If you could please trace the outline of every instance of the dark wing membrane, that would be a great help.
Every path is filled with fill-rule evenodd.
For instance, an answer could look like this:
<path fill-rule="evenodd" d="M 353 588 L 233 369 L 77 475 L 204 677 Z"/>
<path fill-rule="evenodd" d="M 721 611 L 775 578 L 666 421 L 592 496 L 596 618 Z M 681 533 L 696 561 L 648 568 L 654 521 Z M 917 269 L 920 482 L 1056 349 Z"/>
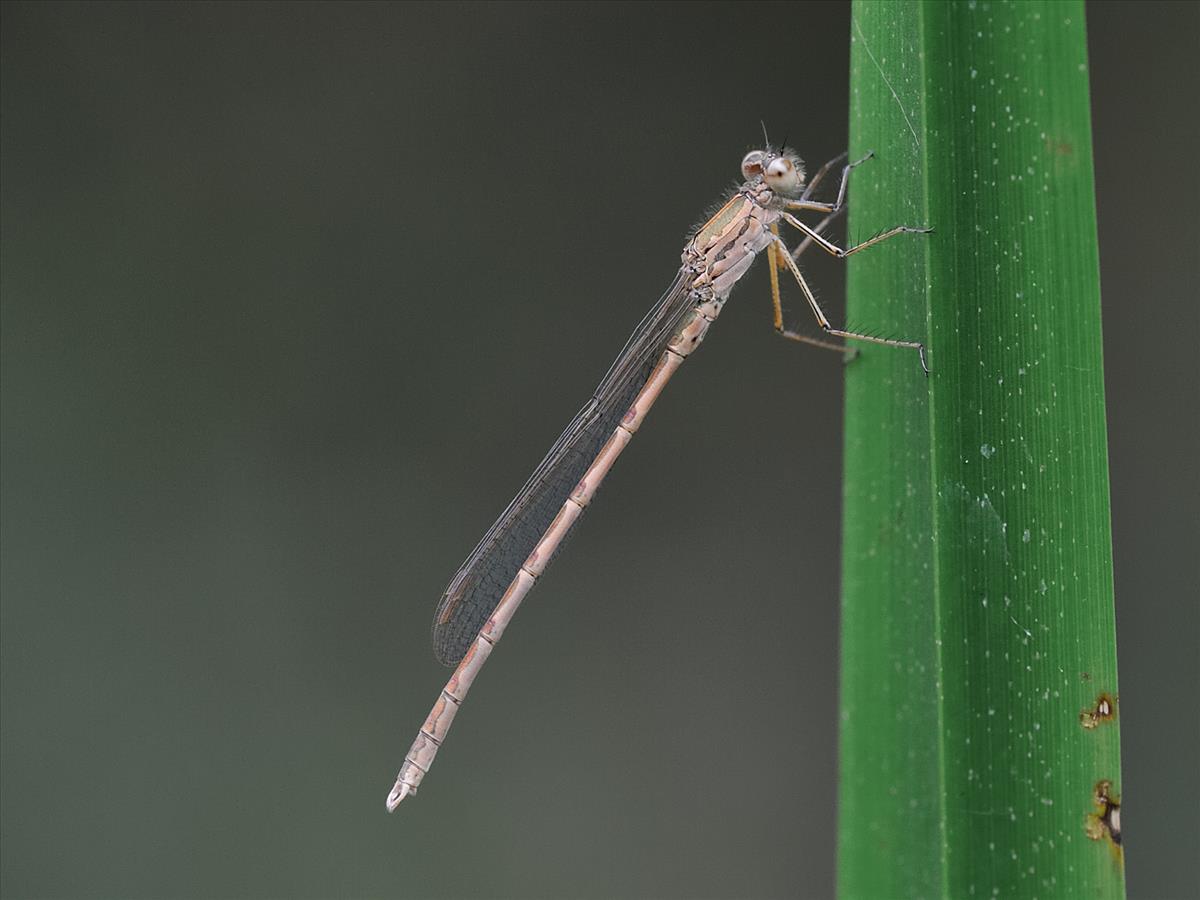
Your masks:
<path fill-rule="evenodd" d="M 433 625 L 434 652 L 439 661 L 449 666 L 457 665 L 569 495 L 623 417 L 671 339 L 694 305 L 684 272 L 642 320 L 602 380 L 592 398 L 579 411 L 522 488 L 453 577 L 438 606 Z"/>

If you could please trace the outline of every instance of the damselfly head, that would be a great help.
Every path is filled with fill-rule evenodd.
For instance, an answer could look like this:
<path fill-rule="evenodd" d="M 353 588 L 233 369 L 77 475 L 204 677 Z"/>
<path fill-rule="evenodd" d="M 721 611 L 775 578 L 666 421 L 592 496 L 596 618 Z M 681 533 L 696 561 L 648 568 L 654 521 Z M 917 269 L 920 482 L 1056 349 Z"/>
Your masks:
<path fill-rule="evenodd" d="M 743 177 L 748 181 L 761 177 L 774 193 L 787 197 L 796 197 L 803 191 L 805 175 L 803 164 L 799 157 L 789 150 L 776 151 L 772 148 L 750 151 L 743 159 L 741 166 Z"/>

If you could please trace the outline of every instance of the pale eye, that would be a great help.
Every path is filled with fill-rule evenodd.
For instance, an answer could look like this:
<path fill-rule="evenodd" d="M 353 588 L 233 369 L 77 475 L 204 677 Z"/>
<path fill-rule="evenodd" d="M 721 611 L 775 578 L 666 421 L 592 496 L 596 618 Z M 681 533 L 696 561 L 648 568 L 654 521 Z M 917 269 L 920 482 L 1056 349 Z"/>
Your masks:
<path fill-rule="evenodd" d="M 802 184 L 802 176 L 793 162 L 786 157 L 777 157 L 769 162 L 765 168 L 764 177 L 771 189 L 783 195 L 791 195 L 798 192 Z"/>
<path fill-rule="evenodd" d="M 763 150 L 755 150 L 746 154 L 741 163 L 741 169 L 744 179 L 748 181 L 763 174 L 763 161 L 766 155 Z"/>

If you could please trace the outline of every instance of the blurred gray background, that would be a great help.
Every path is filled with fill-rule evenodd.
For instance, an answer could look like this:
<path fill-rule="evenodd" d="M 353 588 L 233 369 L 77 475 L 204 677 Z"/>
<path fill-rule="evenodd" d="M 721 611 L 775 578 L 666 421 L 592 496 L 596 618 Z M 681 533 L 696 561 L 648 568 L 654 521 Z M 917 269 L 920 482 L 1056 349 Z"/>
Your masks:
<path fill-rule="evenodd" d="M 390 818 L 382 807 L 395 770 L 447 674 L 431 658 L 427 627 L 444 583 L 590 391 L 634 323 L 672 277 L 687 230 L 736 176 L 740 155 L 760 141 L 760 118 L 817 165 L 847 144 L 848 5 L 93 5 L 5 4 L 3 9 L 2 884 L 5 897 L 827 897 L 833 889 L 841 383 L 838 359 L 772 336 L 765 270 L 755 271 L 643 430 L 572 543 L 512 627 L 419 796 Z M 1197 5 L 1115 3 L 1089 6 L 1107 357 L 1124 751 L 1124 822 L 1131 896 L 1183 897 L 1196 888 L 1197 808 L 1197 337 Z M 812 259 L 813 280 L 835 310 L 842 304 L 839 265 Z"/>

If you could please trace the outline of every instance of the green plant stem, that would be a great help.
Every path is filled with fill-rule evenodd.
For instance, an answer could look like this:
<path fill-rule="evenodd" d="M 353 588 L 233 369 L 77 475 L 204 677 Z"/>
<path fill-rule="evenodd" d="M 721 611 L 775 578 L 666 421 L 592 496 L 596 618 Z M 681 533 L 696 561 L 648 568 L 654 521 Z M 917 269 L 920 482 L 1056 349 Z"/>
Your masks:
<path fill-rule="evenodd" d="M 896 237 L 851 259 L 849 322 L 884 335 L 927 341 L 932 375 L 925 379 L 913 354 L 868 345 L 847 372 L 841 756 L 838 879 L 842 897 L 1122 897 L 1123 859 L 1095 787 L 1107 780 L 1112 803 L 1120 794 L 1118 717 L 1080 715 L 1117 690 L 1098 265 L 1084 16 L 1082 2 L 933 2 L 856 0 L 853 8 L 851 154 L 877 154 L 852 175 L 851 233 L 859 239 L 894 224 L 932 225 L 936 233 Z"/>

